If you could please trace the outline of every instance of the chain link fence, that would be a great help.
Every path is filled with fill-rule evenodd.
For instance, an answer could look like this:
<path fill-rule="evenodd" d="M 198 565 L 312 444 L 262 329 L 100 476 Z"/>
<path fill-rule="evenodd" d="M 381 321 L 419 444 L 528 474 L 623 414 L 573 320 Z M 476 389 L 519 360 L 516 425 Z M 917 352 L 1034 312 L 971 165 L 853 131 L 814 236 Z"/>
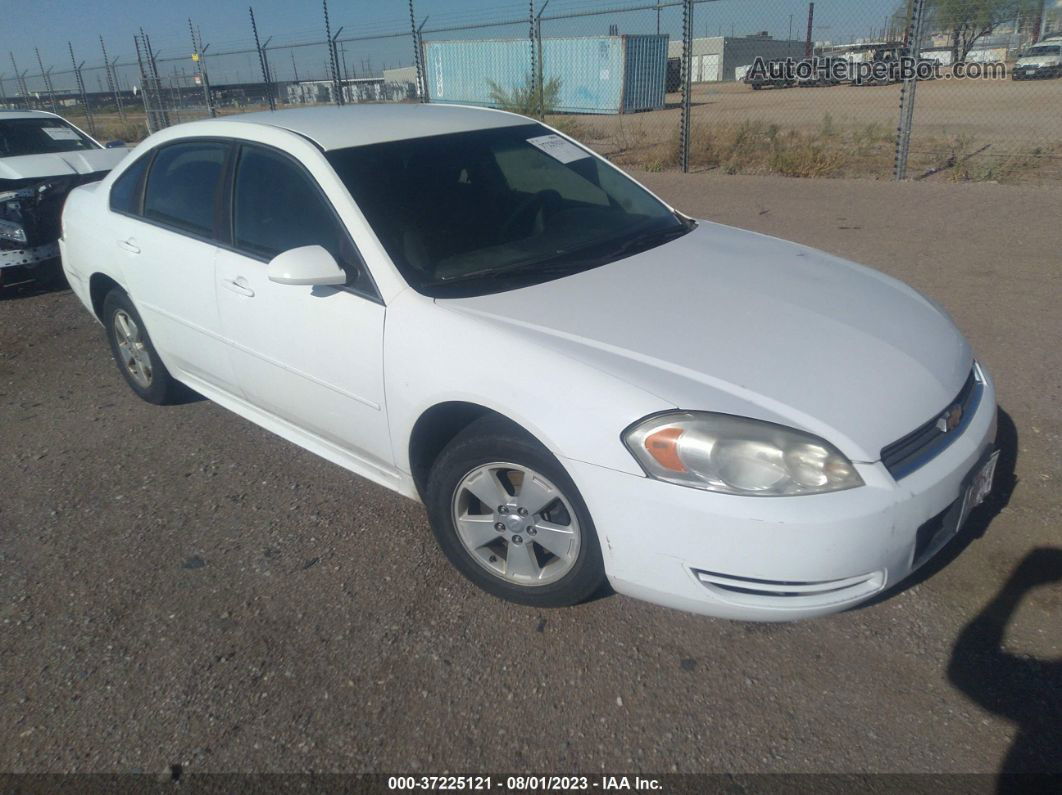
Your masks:
<path fill-rule="evenodd" d="M 395 1 L 393 21 L 361 22 L 333 0 L 332 15 L 323 3 L 317 28 L 274 35 L 250 13 L 243 37 L 223 47 L 205 43 L 197 24 L 155 42 L 143 29 L 116 55 L 104 43 L 83 62 L 70 46 L 68 63 L 47 65 L 34 53 L 0 71 L 0 106 L 54 110 L 104 139 L 136 140 L 161 127 L 208 116 L 311 105 L 375 102 L 439 102 L 491 106 L 538 117 L 623 165 L 647 169 L 717 170 L 728 173 L 1016 181 L 1058 180 L 1062 170 L 1062 0 L 527 0 L 475 11 L 435 11 L 423 16 L 412 2 Z"/>

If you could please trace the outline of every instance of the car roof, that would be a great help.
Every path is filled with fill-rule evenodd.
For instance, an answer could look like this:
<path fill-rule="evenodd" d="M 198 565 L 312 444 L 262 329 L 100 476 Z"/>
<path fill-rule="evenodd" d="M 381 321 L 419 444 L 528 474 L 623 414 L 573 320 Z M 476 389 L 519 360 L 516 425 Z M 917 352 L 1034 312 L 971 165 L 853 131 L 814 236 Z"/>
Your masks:
<path fill-rule="evenodd" d="M 0 119 L 27 118 L 61 118 L 54 114 L 46 111 L 24 110 L 0 110 Z"/>
<path fill-rule="evenodd" d="M 484 108 L 441 104 L 398 103 L 394 104 L 356 104 L 339 107 L 329 106 L 257 112 L 220 117 L 211 121 L 223 124 L 228 122 L 255 123 L 289 130 L 310 139 L 323 149 L 328 150 L 436 135 L 534 123 L 532 119 L 509 113 Z"/>

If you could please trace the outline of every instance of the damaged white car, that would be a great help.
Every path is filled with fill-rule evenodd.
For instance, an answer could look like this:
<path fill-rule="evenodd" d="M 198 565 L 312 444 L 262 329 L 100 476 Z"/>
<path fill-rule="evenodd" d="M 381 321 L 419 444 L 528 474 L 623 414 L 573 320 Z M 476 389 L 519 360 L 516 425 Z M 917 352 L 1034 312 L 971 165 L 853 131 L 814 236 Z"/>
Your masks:
<path fill-rule="evenodd" d="M 40 111 L 0 111 L 0 285 L 21 276 L 30 276 L 46 281 L 60 276 L 58 241 L 60 234 L 60 216 L 67 194 L 76 186 L 101 179 L 123 159 L 128 150 L 119 141 L 116 147 L 105 147 L 84 132 L 54 114 Z"/>

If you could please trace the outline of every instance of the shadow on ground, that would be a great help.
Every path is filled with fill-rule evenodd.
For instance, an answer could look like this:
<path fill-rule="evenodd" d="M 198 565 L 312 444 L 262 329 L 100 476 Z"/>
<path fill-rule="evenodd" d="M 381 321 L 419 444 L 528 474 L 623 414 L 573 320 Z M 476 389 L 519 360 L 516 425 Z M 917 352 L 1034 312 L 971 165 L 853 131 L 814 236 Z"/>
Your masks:
<path fill-rule="evenodd" d="M 982 708 L 1015 723 L 1018 730 L 1001 768 L 998 783 L 1000 791 L 1028 791 L 1029 781 L 1015 774 L 1062 774 L 1062 757 L 1059 753 L 1059 743 L 1062 736 L 1062 660 L 1043 660 L 1004 649 L 1006 627 L 1028 592 L 1036 588 L 1062 582 L 1062 548 L 1041 547 L 1030 551 L 1012 573 L 999 592 L 978 615 L 965 626 L 955 642 L 947 671 L 951 683 Z"/>

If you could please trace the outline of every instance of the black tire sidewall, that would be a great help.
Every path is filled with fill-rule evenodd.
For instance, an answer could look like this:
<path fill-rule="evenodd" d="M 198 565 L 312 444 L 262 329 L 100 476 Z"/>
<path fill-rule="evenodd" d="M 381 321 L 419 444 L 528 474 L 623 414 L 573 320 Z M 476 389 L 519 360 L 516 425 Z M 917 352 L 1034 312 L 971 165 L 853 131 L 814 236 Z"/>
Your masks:
<path fill-rule="evenodd" d="M 562 607 L 583 602 L 604 584 L 605 574 L 598 537 L 589 511 L 571 478 L 557 459 L 543 446 L 516 426 L 500 418 L 489 417 L 477 421 L 460 433 L 442 452 L 432 468 L 425 491 L 425 501 L 433 531 L 445 555 L 462 574 L 485 591 L 512 602 L 541 607 Z M 562 491 L 574 510 L 581 529 L 580 550 L 575 565 L 565 576 L 556 582 L 540 586 L 520 586 L 512 584 L 491 573 L 473 559 L 460 540 L 453 523 L 452 506 L 454 491 L 463 478 L 476 467 L 495 461 L 507 461 L 534 469 L 552 482 Z"/>
<path fill-rule="evenodd" d="M 176 389 L 176 384 L 164 366 L 153 344 L 144 322 L 127 294 L 120 290 L 115 289 L 108 293 L 103 304 L 103 322 L 114 361 L 125 381 L 136 394 L 147 402 L 158 405 L 164 404 L 172 400 Z M 152 371 L 152 380 L 150 386 L 144 388 L 133 379 L 122 362 L 114 327 L 114 315 L 119 310 L 123 310 L 133 318 L 140 332 L 142 342 L 151 359 Z"/>

